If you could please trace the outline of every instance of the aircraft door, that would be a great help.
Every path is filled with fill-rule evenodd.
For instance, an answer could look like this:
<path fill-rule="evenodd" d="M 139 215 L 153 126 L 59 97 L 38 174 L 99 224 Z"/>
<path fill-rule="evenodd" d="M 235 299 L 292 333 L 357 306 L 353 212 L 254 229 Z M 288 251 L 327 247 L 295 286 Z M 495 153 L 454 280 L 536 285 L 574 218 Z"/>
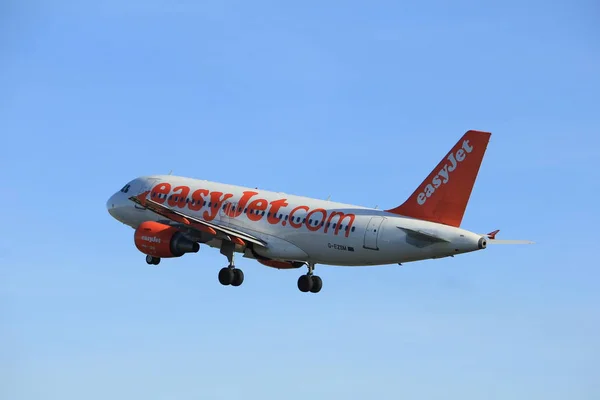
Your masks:
<path fill-rule="evenodd" d="M 139 194 L 149 191 L 152 189 L 159 179 L 155 178 L 148 178 L 150 179 L 145 179 L 141 180 L 141 182 L 137 184 L 135 188 L 132 187 L 132 192 L 134 195 Z M 146 210 L 146 208 L 138 205 L 134 204 L 135 209 L 142 211 Z"/>
<path fill-rule="evenodd" d="M 159 179 L 155 178 L 148 178 L 150 179 L 145 179 L 142 183 L 139 193 L 139 194 L 143 193 L 152 189 Z"/>
<path fill-rule="evenodd" d="M 377 244 L 381 224 L 385 218 L 383 217 L 376 216 L 371 218 L 367 226 L 365 233 L 364 239 L 364 243 L 363 247 L 369 249 L 378 250 L 378 242 Z"/>

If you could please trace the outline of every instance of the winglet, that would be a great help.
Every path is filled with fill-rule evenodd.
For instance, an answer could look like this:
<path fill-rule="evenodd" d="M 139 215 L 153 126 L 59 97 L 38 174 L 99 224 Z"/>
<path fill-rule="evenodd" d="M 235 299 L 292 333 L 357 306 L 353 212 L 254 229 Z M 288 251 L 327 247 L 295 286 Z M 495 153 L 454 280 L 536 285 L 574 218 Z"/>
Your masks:
<path fill-rule="evenodd" d="M 494 240 L 497 234 L 500 230 L 495 230 L 495 231 L 488 233 L 486 236 L 491 239 Z"/>

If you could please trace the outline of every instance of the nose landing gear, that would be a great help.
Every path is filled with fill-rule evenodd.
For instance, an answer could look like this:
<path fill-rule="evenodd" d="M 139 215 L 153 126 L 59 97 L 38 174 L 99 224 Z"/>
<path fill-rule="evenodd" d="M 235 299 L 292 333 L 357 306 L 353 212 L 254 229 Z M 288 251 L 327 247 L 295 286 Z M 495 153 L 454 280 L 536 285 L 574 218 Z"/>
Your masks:
<path fill-rule="evenodd" d="M 157 265 L 159 264 L 161 259 L 157 257 L 153 257 L 153 256 L 148 255 L 147 254 L 146 259 L 147 264 L 152 265 Z"/>

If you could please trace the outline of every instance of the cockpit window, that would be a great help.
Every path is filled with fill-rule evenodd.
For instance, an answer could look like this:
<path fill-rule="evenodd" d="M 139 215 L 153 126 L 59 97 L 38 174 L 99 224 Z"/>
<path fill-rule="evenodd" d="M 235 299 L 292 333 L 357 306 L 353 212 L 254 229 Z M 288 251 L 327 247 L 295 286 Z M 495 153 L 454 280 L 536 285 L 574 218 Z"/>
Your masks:
<path fill-rule="evenodd" d="M 127 193 L 128 192 L 131 185 L 129 184 L 128 184 L 124 186 L 120 191 L 124 193 Z"/>

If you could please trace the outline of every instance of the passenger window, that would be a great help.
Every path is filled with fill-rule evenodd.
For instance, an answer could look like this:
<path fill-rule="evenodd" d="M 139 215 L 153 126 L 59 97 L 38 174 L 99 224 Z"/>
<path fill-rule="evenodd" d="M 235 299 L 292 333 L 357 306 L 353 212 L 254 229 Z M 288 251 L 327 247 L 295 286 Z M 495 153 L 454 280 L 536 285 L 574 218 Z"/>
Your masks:
<path fill-rule="evenodd" d="M 285 221 L 289 220 L 288 219 L 288 215 L 285 215 Z"/>
<path fill-rule="evenodd" d="M 208 205 L 209 208 L 213 207 L 212 206 L 212 202 L 209 202 Z"/>
<path fill-rule="evenodd" d="M 353 226 L 351 229 L 352 232 L 354 232 L 356 227 Z"/>

